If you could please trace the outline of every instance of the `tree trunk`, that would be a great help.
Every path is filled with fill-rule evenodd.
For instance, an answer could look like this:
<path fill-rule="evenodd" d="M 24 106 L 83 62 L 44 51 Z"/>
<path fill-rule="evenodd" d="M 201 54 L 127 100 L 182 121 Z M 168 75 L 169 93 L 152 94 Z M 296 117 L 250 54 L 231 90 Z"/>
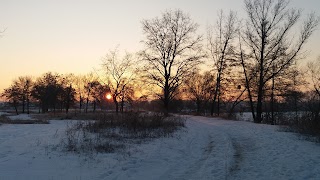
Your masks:
<path fill-rule="evenodd" d="M 164 112 L 165 116 L 168 116 L 169 114 L 169 103 L 168 99 L 164 99 Z"/>
<path fill-rule="evenodd" d="M 201 105 L 201 100 L 197 99 L 196 103 L 197 107 L 197 114 L 200 115 Z"/>
<path fill-rule="evenodd" d="M 30 112 L 30 101 L 28 96 L 27 98 L 27 114 L 31 113 Z"/>
<path fill-rule="evenodd" d="M 17 102 L 15 100 L 13 103 L 15 110 L 15 111 L 18 116 L 19 112 L 18 114 Z"/>
<path fill-rule="evenodd" d="M 255 123 L 256 121 L 256 119 L 254 105 L 253 100 L 250 88 L 250 81 L 248 77 L 246 68 L 244 63 L 244 59 L 241 47 L 241 45 L 240 43 L 241 55 L 240 53 L 241 59 L 241 64 L 243 68 L 243 72 L 245 76 L 245 81 L 248 94 L 250 105 L 252 116 Z"/>
<path fill-rule="evenodd" d="M 258 91 L 257 107 L 256 111 L 257 113 L 256 120 L 253 122 L 257 123 L 261 123 L 262 121 L 262 106 L 263 90 L 263 84 L 262 86 L 263 82 L 261 81 L 263 81 L 262 77 L 260 77 Z"/>
<path fill-rule="evenodd" d="M 116 110 L 116 114 L 118 114 L 119 110 L 119 104 L 116 100 L 115 104 L 116 108 L 115 106 Z"/>
<path fill-rule="evenodd" d="M 261 123 L 262 121 L 262 107 L 264 92 L 264 71 L 264 65 L 265 57 L 264 59 L 265 53 L 265 44 L 267 36 L 266 35 L 266 24 L 268 24 L 264 21 L 260 24 L 262 25 L 261 30 L 261 47 L 260 52 L 259 77 L 258 91 L 257 108 L 257 115 L 255 123 Z"/>
<path fill-rule="evenodd" d="M 170 99 L 169 95 L 170 97 L 169 84 L 169 78 L 167 74 L 166 77 L 164 91 L 164 100 L 163 98 L 164 104 L 164 112 L 166 116 L 169 114 L 169 107 Z"/>
<path fill-rule="evenodd" d="M 66 113 L 68 114 L 71 102 L 71 96 L 70 98 L 71 94 L 72 86 L 71 84 L 67 90 L 67 94 L 66 107 Z"/>
<path fill-rule="evenodd" d="M 80 114 L 82 111 L 82 103 L 83 101 L 81 95 L 80 96 L 79 104 L 79 108 L 80 112 L 79 110 Z"/>
<path fill-rule="evenodd" d="M 87 96 L 86 100 L 86 104 L 85 113 L 87 113 L 88 109 L 89 98 Z"/>
<path fill-rule="evenodd" d="M 94 100 L 93 103 L 93 112 L 97 111 L 96 110 L 96 100 Z"/>
<path fill-rule="evenodd" d="M 272 78 L 272 82 L 271 97 L 271 123 L 272 125 L 276 124 L 274 116 L 274 96 L 275 82 L 274 77 Z"/>
<path fill-rule="evenodd" d="M 217 115 L 220 116 L 220 89 L 219 87 L 218 97 L 217 110 Z"/>
<path fill-rule="evenodd" d="M 211 115 L 212 117 L 215 112 L 215 106 L 218 94 L 220 87 L 220 75 L 218 72 L 217 77 L 217 81 L 215 90 L 214 95 L 214 97 L 211 108 Z"/>
<path fill-rule="evenodd" d="M 25 96 L 23 94 L 22 105 L 22 113 L 25 113 Z"/>
<path fill-rule="evenodd" d="M 124 99 L 122 97 L 121 101 L 121 105 L 120 110 L 123 114 L 124 110 Z"/>
<path fill-rule="evenodd" d="M 119 103 L 118 103 L 116 95 L 113 95 L 113 99 L 115 106 L 116 114 L 118 114 L 119 110 Z"/>

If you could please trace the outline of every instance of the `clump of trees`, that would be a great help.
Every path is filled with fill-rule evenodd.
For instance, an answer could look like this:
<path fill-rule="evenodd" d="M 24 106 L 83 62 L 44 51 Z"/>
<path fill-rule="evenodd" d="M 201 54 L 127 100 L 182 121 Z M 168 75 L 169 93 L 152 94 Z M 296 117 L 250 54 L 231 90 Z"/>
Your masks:
<path fill-rule="evenodd" d="M 6 98 L 10 104 L 12 104 L 17 114 L 19 113 L 18 109 L 22 106 L 22 113 L 29 113 L 31 103 L 34 111 L 36 106 L 39 108 L 39 112 L 45 113 L 51 111 L 55 113 L 57 111 L 61 112 L 64 111 L 68 114 L 70 109 L 74 108 L 75 110 L 79 109 L 79 112 L 88 112 L 89 103 L 91 103 L 92 111 L 96 111 L 96 106 L 102 106 L 108 86 L 100 83 L 97 79 L 93 77 L 92 73 L 84 76 L 76 76 L 72 74 L 64 75 L 49 72 L 35 79 L 28 76 L 20 77 L 16 80 L 14 80 L 12 85 L 4 90 L 1 96 Z M 77 101 L 79 102 L 79 106 L 75 106 Z"/>
<path fill-rule="evenodd" d="M 253 76 L 257 77 L 256 82 L 254 83 L 247 82 L 247 88 L 252 90 L 249 94 L 249 98 L 253 100 L 253 96 L 252 92 L 256 94 L 256 108 L 251 110 L 257 112 L 253 116 L 254 121 L 258 123 L 262 122 L 263 105 L 266 97 L 266 90 L 267 86 L 271 86 L 271 93 L 270 97 L 272 102 L 274 101 L 274 96 L 275 82 L 278 77 L 284 73 L 288 72 L 288 70 L 299 58 L 301 50 L 314 31 L 319 22 L 314 14 L 310 14 L 304 22 L 300 32 L 295 32 L 294 29 L 301 16 L 301 11 L 288 8 L 289 1 L 285 0 L 276 1 L 272 0 L 267 1 L 263 0 L 245 0 L 245 7 L 247 14 L 246 24 L 243 31 L 241 33 L 241 39 L 244 43 L 243 44 L 248 50 L 241 49 L 241 62 L 245 72 L 249 72 L 246 75 L 248 80 Z M 294 39 L 294 37 L 298 37 L 295 42 L 290 39 Z"/>
<path fill-rule="evenodd" d="M 206 46 L 204 46 L 203 36 L 198 34 L 198 26 L 189 15 L 179 10 L 169 10 L 154 18 L 146 19 L 141 22 L 144 37 L 142 41 L 143 49 L 136 54 L 128 53 L 122 54 L 116 49 L 108 52 L 103 59 L 102 69 L 103 75 L 99 77 L 92 74 L 84 76 L 64 75 L 49 73 L 35 80 L 28 77 L 21 77 L 2 93 L 15 108 L 18 113 L 17 106 L 22 103 L 22 112 L 29 111 L 30 102 L 37 102 L 42 112 L 46 112 L 50 109 L 65 109 L 67 114 L 71 106 L 77 105 L 79 112 L 88 112 L 90 101 L 95 112 L 97 106 L 102 108 L 106 102 L 105 94 L 110 93 L 116 112 L 123 112 L 126 105 L 138 104 L 146 110 L 153 110 L 157 102 L 162 101 L 162 110 L 166 115 L 174 109 L 193 108 L 198 114 L 206 112 L 208 105 L 211 105 L 210 111 L 212 116 L 239 111 L 250 111 L 254 122 L 259 123 L 264 122 L 274 124 L 280 123 L 278 114 L 282 111 L 294 111 L 298 118 L 298 107 L 307 102 L 307 98 L 311 92 L 320 97 L 318 70 L 320 64 L 314 63 L 309 65 L 309 71 L 313 86 L 312 91 L 304 92 L 308 83 L 303 81 L 301 68 L 298 68 L 299 60 L 303 58 L 303 48 L 314 32 L 319 22 L 319 18 L 314 14 L 309 14 L 304 21 L 300 21 L 302 15 L 301 11 L 289 7 L 289 0 L 244 0 L 247 17 L 241 20 L 233 10 L 226 15 L 222 10 L 218 14 L 218 19 L 215 25 L 208 28 Z M 201 70 L 203 63 L 206 63 L 206 70 Z M 155 97 L 150 100 L 146 97 Z M 141 106 L 142 102 L 148 105 Z"/>

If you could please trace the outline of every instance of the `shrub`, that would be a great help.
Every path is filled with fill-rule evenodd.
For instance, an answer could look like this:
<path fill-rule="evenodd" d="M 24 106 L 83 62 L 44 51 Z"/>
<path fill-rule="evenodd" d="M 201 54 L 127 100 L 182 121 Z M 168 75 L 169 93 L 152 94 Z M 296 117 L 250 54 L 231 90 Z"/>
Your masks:
<path fill-rule="evenodd" d="M 137 113 L 129 112 L 131 113 L 117 114 L 100 114 L 94 118 L 97 120 L 85 121 L 79 121 L 68 127 L 66 133 L 66 138 L 62 140 L 63 147 L 68 151 L 77 152 L 90 152 L 109 153 L 114 152 L 119 149 L 123 149 L 131 143 L 139 143 L 143 141 L 161 137 L 172 137 L 175 131 L 185 126 L 185 121 L 179 117 L 175 116 L 171 116 L 167 117 L 159 113 Z"/>
<path fill-rule="evenodd" d="M 320 136 L 320 118 L 319 114 L 315 114 L 311 112 L 305 112 L 302 116 L 297 118 L 292 121 L 291 126 L 293 128 L 297 131 L 301 133 L 306 134 L 317 136 Z"/>
<path fill-rule="evenodd" d="M 309 140 L 320 142 L 320 114 L 310 111 L 304 111 L 306 112 L 301 112 L 297 115 L 286 116 L 286 126 L 282 126 L 282 130 L 287 131 L 295 132 L 300 134 L 307 138 Z"/>

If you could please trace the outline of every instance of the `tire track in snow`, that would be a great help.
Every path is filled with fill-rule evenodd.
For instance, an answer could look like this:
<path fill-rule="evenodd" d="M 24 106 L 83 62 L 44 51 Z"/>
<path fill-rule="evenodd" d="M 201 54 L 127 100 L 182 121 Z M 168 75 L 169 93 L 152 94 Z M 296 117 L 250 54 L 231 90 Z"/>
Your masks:
<path fill-rule="evenodd" d="M 219 177 L 222 174 L 221 171 L 212 172 L 212 168 L 213 164 L 222 167 L 220 163 L 214 162 L 214 157 L 216 153 L 221 151 L 216 149 L 216 138 L 213 136 L 217 136 L 215 132 L 211 133 L 211 128 L 205 124 L 192 120 L 188 120 L 188 133 L 191 138 L 186 141 L 184 147 L 180 149 L 180 158 L 176 159 L 182 159 L 173 164 L 170 164 L 168 170 L 163 173 L 158 179 L 212 179 L 212 173 L 220 173 Z"/>
<path fill-rule="evenodd" d="M 234 139 L 231 139 L 231 143 L 234 151 L 233 154 L 233 162 L 229 168 L 228 170 L 229 174 L 233 174 L 238 170 L 240 170 L 241 165 L 241 161 L 242 163 L 244 157 L 243 156 L 243 152 L 245 151 L 243 145 L 241 145 L 241 143 Z"/>
<path fill-rule="evenodd" d="M 188 119 L 196 123 L 202 127 L 198 129 L 201 136 L 197 135 L 197 138 L 193 138 L 193 141 L 204 141 L 200 139 L 207 139 L 205 143 L 201 145 L 201 153 L 197 151 L 200 155 L 193 159 L 188 161 L 189 165 L 180 175 L 174 178 L 171 175 L 169 179 L 227 179 L 229 172 L 228 164 L 233 161 L 233 154 L 234 150 L 232 145 L 230 145 L 231 149 L 232 150 L 228 150 L 228 146 L 233 143 L 232 142 L 228 134 L 224 131 L 220 129 L 220 125 L 215 126 L 215 122 L 208 121 L 208 118 L 204 118 L 204 120 L 195 119 L 193 119 L 191 115 Z"/>
<path fill-rule="evenodd" d="M 184 148 L 179 149 L 180 154 L 179 158 L 175 158 L 180 160 L 181 161 L 177 161 L 173 164 L 168 165 L 170 166 L 167 171 L 164 172 L 159 179 L 185 179 L 184 176 L 186 173 L 186 169 L 182 169 L 181 163 L 182 164 L 184 164 L 192 162 L 198 159 L 196 151 L 197 148 L 199 148 L 199 139 L 204 138 L 203 136 L 202 138 L 202 134 L 196 133 L 191 129 L 189 127 L 188 131 L 190 131 L 187 133 L 191 133 L 193 134 L 192 138 L 188 139 L 183 147 Z M 189 170 L 191 169 L 189 168 L 188 168 Z"/>
<path fill-rule="evenodd" d="M 202 174 L 203 170 L 205 167 L 210 156 L 214 156 L 213 153 L 214 145 L 214 141 L 213 141 L 211 136 L 210 135 L 208 139 L 209 141 L 205 148 L 203 148 L 203 151 L 201 155 L 201 158 L 195 161 L 194 164 L 190 165 L 190 166 L 179 179 L 192 179 L 196 178 L 196 179 L 200 177 L 201 180 L 205 174 Z"/>
<path fill-rule="evenodd" d="M 241 167 L 244 161 L 246 160 L 248 152 L 252 152 L 255 143 L 253 139 L 249 137 L 244 133 L 237 127 L 233 125 L 230 121 L 215 119 L 212 121 L 208 118 L 204 118 L 206 117 L 194 121 L 205 124 L 209 126 L 214 130 L 211 132 L 215 134 L 215 146 L 220 147 L 214 155 L 219 156 L 219 153 L 224 155 L 224 160 L 223 164 L 224 168 L 224 179 L 233 179 L 237 173 L 237 172 L 241 170 Z M 216 168 L 213 164 L 212 166 L 213 169 Z M 214 177 L 214 179 L 219 179 L 221 178 Z M 234 131 L 231 134 L 230 131 Z M 227 144 L 224 147 L 223 144 Z M 214 158 L 216 157 L 211 157 Z"/>

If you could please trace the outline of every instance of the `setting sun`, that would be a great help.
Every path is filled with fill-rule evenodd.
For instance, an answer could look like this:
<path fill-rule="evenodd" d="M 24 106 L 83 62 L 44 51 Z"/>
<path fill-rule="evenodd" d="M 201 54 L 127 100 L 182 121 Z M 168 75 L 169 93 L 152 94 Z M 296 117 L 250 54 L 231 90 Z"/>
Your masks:
<path fill-rule="evenodd" d="M 106 94 L 106 99 L 110 100 L 112 98 L 111 94 Z"/>

